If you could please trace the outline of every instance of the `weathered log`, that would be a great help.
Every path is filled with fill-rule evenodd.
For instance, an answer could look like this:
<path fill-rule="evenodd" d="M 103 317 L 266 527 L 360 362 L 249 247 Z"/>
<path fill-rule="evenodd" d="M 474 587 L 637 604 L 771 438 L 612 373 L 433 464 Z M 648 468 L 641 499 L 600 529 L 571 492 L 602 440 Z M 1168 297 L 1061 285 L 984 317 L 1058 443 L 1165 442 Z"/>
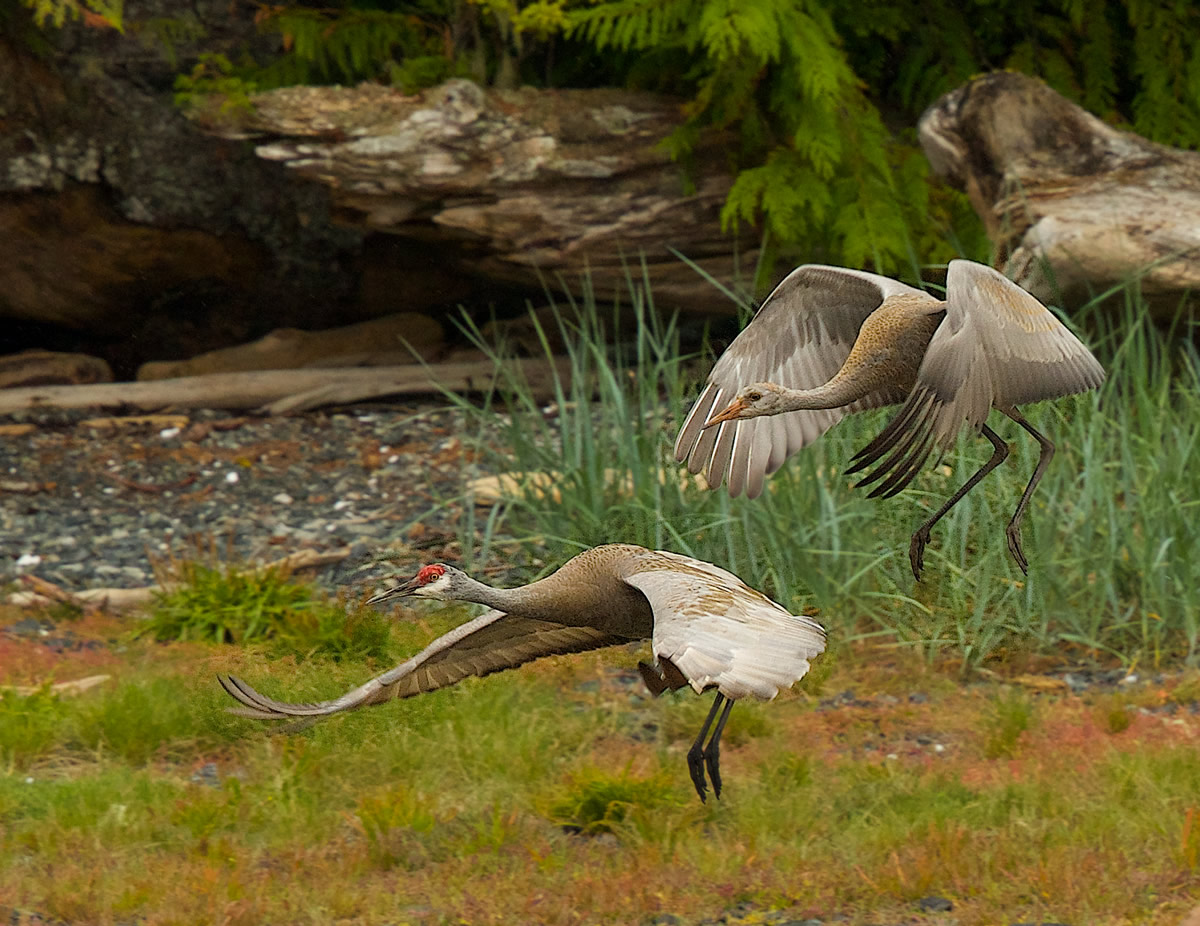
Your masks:
<path fill-rule="evenodd" d="M 304 331 L 293 328 L 278 329 L 253 342 L 207 352 L 182 361 L 159 361 L 142 364 L 137 373 L 138 381 L 157 380 L 218 373 L 287 369 L 402 365 L 415 361 L 434 363 L 445 348 L 442 327 L 435 319 L 419 313 L 404 312 L 346 326 L 316 331 Z"/>
<path fill-rule="evenodd" d="M 495 387 L 498 371 L 492 361 L 448 362 L 434 366 L 414 365 L 362 368 L 335 368 L 214 374 L 145 382 L 0 390 L 0 414 L 40 408 L 132 408 L 151 410 L 166 408 L 205 408 L 250 409 L 262 408 L 272 414 L 295 412 L 330 404 L 343 404 L 388 396 L 438 393 L 444 390 L 460 392 L 486 392 Z M 538 400 L 553 397 L 555 379 L 569 377 L 569 360 L 533 358 L 508 361 Z"/>
<path fill-rule="evenodd" d="M 104 360 L 85 354 L 57 352 L 36 349 L 0 356 L 0 389 L 26 386 L 83 384 L 113 381 L 112 370 Z"/>
<path fill-rule="evenodd" d="M 1184 293 L 1200 288 L 1200 154 L 1159 145 L 1104 123 L 1033 78 L 1009 71 L 982 76 L 942 97 L 922 115 L 919 125 L 920 142 L 936 173 L 968 193 L 1008 274 L 1020 285 L 1045 301 L 1075 304 L 1136 278 L 1152 306 L 1165 315 L 1176 310 Z"/>
<path fill-rule="evenodd" d="M 726 284 L 738 276 L 731 239 L 722 231 L 719 215 L 732 181 L 720 137 L 706 138 L 692 158 L 687 178 L 662 144 L 682 122 L 678 102 L 658 95 L 604 89 L 489 91 L 457 78 L 415 97 L 374 83 L 353 87 L 289 87 L 252 96 L 252 111 L 195 113 L 192 118 L 209 132 L 227 138 L 270 137 L 255 149 L 259 156 L 326 186 L 338 219 L 365 231 L 381 231 L 445 246 L 448 260 L 467 274 L 529 286 L 549 285 L 579 294 L 585 273 L 601 298 L 628 293 L 628 274 L 640 280 L 643 256 L 654 297 L 662 304 L 729 313 L 730 300 L 670 252 L 677 249 Z M 739 255 L 743 266 L 754 267 L 756 252 L 752 247 Z"/>

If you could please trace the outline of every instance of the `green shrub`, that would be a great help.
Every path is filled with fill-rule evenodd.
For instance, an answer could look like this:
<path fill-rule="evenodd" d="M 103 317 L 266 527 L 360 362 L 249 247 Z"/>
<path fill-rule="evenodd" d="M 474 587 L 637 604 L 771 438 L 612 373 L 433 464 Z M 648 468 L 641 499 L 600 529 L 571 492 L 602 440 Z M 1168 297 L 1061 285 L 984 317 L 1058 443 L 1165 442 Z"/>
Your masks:
<path fill-rule="evenodd" d="M 562 794 L 550 800 L 548 815 L 552 822 L 571 832 L 587 835 L 616 832 L 639 811 L 646 811 L 678 800 L 673 787 L 666 779 L 660 776 L 641 778 L 631 775 L 628 768 L 618 775 L 595 769 L 587 769 L 576 773 L 569 779 Z"/>
<path fill-rule="evenodd" d="M 344 600 L 332 600 L 312 586 L 292 582 L 286 571 L 275 569 L 245 569 L 226 564 L 209 565 L 193 560 L 174 560 L 171 576 L 165 576 L 164 589 L 156 598 L 149 620 L 138 632 L 160 641 L 191 640 L 241 644 L 270 640 L 277 655 L 294 654 L 301 659 L 320 654 L 336 659 L 387 658 L 390 624 L 387 618 L 376 610 Z"/>

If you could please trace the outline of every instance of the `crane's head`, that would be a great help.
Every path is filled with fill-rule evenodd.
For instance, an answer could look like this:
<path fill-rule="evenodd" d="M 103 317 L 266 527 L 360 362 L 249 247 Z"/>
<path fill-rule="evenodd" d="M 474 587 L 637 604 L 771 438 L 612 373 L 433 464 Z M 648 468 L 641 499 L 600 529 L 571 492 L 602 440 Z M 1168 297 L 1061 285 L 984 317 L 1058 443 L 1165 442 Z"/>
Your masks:
<path fill-rule="evenodd" d="M 752 384 L 741 389 L 730 403 L 707 420 L 703 427 L 707 429 L 723 422 L 777 414 L 782 411 L 783 389 L 773 383 L 761 382 Z"/>
<path fill-rule="evenodd" d="M 455 568 L 445 564 L 438 563 L 423 566 L 412 579 L 378 593 L 367 600 L 368 605 L 408 596 L 443 600 L 454 599 L 453 590 L 459 578 L 466 576 Z"/>

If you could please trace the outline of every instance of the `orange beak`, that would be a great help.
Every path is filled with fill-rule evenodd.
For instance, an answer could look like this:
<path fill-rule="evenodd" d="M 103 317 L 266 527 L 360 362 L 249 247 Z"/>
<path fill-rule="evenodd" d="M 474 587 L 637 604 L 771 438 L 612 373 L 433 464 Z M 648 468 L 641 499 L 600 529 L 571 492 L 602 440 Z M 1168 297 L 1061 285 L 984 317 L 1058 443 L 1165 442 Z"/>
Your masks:
<path fill-rule="evenodd" d="M 743 399 L 734 399 L 725 409 L 714 415 L 703 425 L 702 430 L 709 428 L 724 422 L 737 419 L 749 406 Z"/>

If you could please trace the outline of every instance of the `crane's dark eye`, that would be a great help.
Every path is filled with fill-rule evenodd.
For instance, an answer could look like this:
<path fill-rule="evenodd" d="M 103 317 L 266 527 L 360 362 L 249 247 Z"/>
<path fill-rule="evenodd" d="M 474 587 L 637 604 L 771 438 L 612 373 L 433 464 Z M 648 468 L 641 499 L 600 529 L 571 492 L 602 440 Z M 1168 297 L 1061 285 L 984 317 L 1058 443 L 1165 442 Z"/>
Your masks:
<path fill-rule="evenodd" d="M 747 399 L 754 404 L 762 399 L 762 394 L 756 391 L 755 392 L 751 392 L 747 395 Z"/>

